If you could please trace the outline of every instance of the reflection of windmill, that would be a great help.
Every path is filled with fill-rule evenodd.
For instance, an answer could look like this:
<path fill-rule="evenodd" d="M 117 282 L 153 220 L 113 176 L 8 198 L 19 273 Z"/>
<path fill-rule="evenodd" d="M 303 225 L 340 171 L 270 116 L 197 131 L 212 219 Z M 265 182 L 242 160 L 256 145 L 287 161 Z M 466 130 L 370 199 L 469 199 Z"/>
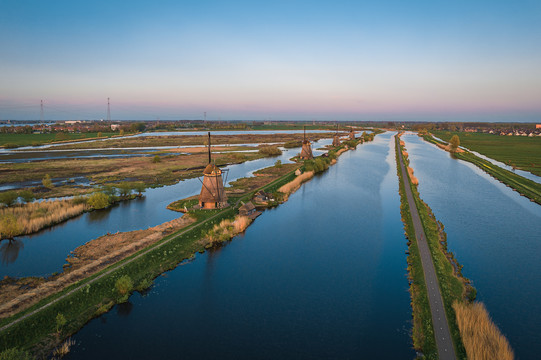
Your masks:
<path fill-rule="evenodd" d="M 226 172 L 226 179 L 228 173 L 227 169 L 222 170 L 212 163 L 211 152 L 211 139 L 210 132 L 208 132 L 208 150 L 209 162 L 203 173 L 203 180 L 199 179 L 202 183 L 201 191 L 199 197 L 199 205 L 201 208 L 208 209 L 222 208 L 228 206 L 227 197 L 224 188 L 225 181 L 222 178 L 222 172 Z"/>
<path fill-rule="evenodd" d="M 336 146 L 335 147 L 340 145 L 340 141 L 338 133 L 338 123 L 336 126 L 336 132 L 333 138 L 332 146 Z"/>
<path fill-rule="evenodd" d="M 311 148 L 310 141 L 306 140 L 306 135 L 305 126 L 304 128 L 304 136 L 302 144 L 302 149 L 300 155 L 300 159 L 302 160 L 313 159 L 312 149 Z"/>
<path fill-rule="evenodd" d="M 0 245 L 0 249 L 2 264 L 7 265 L 13 263 L 17 259 L 19 252 L 24 246 L 22 241 L 12 239 L 8 239 L 4 243 Z"/>

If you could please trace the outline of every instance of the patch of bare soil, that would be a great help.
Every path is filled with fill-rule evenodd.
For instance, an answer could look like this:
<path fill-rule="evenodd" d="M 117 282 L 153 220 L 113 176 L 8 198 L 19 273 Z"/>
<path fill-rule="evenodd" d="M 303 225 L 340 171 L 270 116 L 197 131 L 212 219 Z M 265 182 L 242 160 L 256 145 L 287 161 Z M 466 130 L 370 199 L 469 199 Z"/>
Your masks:
<path fill-rule="evenodd" d="M 106 235 L 90 241 L 74 250 L 73 255 L 67 258 L 68 263 L 63 273 L 50 279 L 37 278 L 5 279 L 0 282 L 0 318 L 9 317 L 27 308 L 48 296 L 60 291 L 67 287 L 103 269 L 108 266 L 125 258 L 140 250 L 153 244 L 170 234 L 191 224 L 196 220 L 188 216 L 184 216 L 148 229 Z"/>

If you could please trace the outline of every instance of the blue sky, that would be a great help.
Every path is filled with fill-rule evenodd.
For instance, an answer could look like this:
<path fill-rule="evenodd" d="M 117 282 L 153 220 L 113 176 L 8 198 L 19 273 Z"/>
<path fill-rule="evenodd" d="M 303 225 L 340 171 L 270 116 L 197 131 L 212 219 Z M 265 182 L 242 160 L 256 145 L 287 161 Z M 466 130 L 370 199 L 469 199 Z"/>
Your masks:
<path fill-rule="evenodd" d="M 438 120 L 541 121 L 541 1 L 189 1 L 50 1 L 0 0 L 0 119 L 39 119 L 39 100 L 45 100 L 45 119 L 85 119 L 106 117 L 106 98 L 111 97 L 112 119 L 178 119 L 201 118 L 206 110 L 209 119 L 225 119 Z"/>

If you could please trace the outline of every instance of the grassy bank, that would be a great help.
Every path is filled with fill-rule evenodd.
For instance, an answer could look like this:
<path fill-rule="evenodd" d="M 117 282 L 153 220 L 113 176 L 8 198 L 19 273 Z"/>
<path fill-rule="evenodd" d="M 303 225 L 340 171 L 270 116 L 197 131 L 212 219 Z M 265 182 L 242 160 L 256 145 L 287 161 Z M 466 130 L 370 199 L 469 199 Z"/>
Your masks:
<path fill-rule="evenodd" d="M 541 176 L 541 137 L 513 136 L 502 136 L 493 134 L 481 133 L 456 132 L 442 131 L 431 131 L 434 135 L 443 140 L 448 142 L 454 134 L 459 136 L 461 145 L 469 149 L 506 164 L 522 170 L 528 171 L 536 175 Z"/>
<path fill-rule="evenodd" d="M 481 158 L 468 151 L 458 153 L 452 153 L 453 156 L 458 159 L 470 162 L 501 182 L 514 189 L 522 195 L 539 204 L 541 204 L 541 185 L 535 182 L 493 164 L 488 161 Z M 422 135 L 423 139 L 434 144 L 444 144 L 440 141 L 439 141 L 430 135 Z"/>
<path fill-rule="evenodd" d="M 442 296 L 451 334 L 455 348 L 456 353 L 459 358 L 466 358 L 466 353 L 462 342 L 453 307 L 453 303 L 467 301 L 475 297 L 475 290 L 470 286 L 469 281 L 463 277 L 460 271 L 461 267 L 455 259 L 453 254 L 447 250 L 447 240 L 443 225 L 436 219 L 429 206 L 421 199 L 416 185 L 413 185 L 408 172 L 408 182 L 410 185 L 424 230 L 438 279 L 440 290 Z M 427 303 L 427 307 L 421 310 L 422 322 L 428 321 L 426 317 L 431 318 L 430 309 Z M 407 264 L 413 269 L 420 267 L 414 272 L 423 272 L 420 259 Z M 406 213 L 406 231 L 413 228 L 410 215 Z M 437 358 L 437 349 L 430 348 L 430 353 L 425 353 L 428 358 Z M 415 242 L 415 233 L 407 236 L 411 243 Z M 407 204 L 407 200 L 405 194 L 401 195 L 402 205 Z M 398 151 L 407 152 L 401 144 L 395 156 L 399 156 Z M 406 155 L 404 158 L 405 163 L 409 168 L 409 161 Z M 415 256 L 413 260 L 417 260 L 418 254 L 418 250 L 414 249 Z M 426 293 L 419 295 L 426 296 Z M 426 348 L 422 348 L 424 352 Z M 410 256 L 412 252 L 410 249 Z"/>

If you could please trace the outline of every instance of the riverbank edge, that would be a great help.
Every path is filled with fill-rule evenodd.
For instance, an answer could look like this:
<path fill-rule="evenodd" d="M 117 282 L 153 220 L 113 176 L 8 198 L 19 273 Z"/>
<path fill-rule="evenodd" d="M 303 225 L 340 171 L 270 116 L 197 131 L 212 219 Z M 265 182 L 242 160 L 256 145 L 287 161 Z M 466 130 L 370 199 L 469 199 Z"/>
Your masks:
<path fill-rule="evenodd" d="M 430 208 L 421 198 L 416 186 L 414 186 L 408 172 L 407 177 L 408 183 L 412 191 L 426 237 L 438 279 L 440 291 L 442 296 L 455 351 L 458 358 L 463 359 L 467 358 L 458 327 L 455 312 L 452 306 L 454 302 L 472 301 L 475 296 L 475 289 L 470 285 L 470 281 L 463 276 L 460 271 L 462 267 L 457 261 L 454 256 L 447 248 L 447 238 L 443 228 L 443 224 L 436 219 Z M 412 335 L 415 349 L 420 350 L 427 359 L 438 359 L 438 354 L 434 337 L 433 325 L 430 310 L 424 275 L 410 211 L 405 192 L 399 161 L 399 151 L 406 152 L 405 146 L 399 142 L 395 147 L 398 178 L 400 182 L 399 190 L 401 201 L 401 207 L 402 217 L 408 242 L 409 253 L 408 258 L 408 270 L 410 282 L 410 292 L 412 299 L 413 328 Z M 407 156 L 403 156 L 405 164 L 409 168 L 409 160 Z M 428 338 L 428 343 L 424 343 Z"/>
<path fill-rule="evenodd" d="M 452 153 L 453 157 L 473 164 L 494 178 L 517 192 L 522 196 L 527 197 L 531 201 L 541 205 L 541 185 L 533 181 L 493 164 L 490 162 L 475 155 L 469 151 L 465 151 L 461 153 Z M 447 145 L 447 143 L 435 139 L 432 134 L 424 135 L 419 134 L 424 140 L 435 145 Z"/>
<path fill-rule="evenodd" d="M 137 291 L 142 292 L 151 287 L 155 278 L 167 271 L 172 270 L 185 261 L 194 258 L 197 252 L 202 253 L 206 250 L 200 240 L 206 236 L 207 232 L 223 220 L 235 218 L 237 212 L 235 207 L 220 210 L 209 210 L 204 217 L 186 228 L 165 237 L 154 244 L 137 252 L 110 266 L 76 283 L 9 318 L 0 320 L 0 351 L 15 348 L 28 350 L 38 357 L 45 357 L 65 339 L 75 333 L 92 319 L 110 310 L 114 305 L 123 301 L 127 298 L 125 294 L 121 295 L 115 292 L 116 280 L 128 275 L 134 285 L 130 292 Z M 258 191 L 279 187 L 289 181 L 291 174 L 289 173 L 276 180 L 241 197 L 237 204 L 243 199 L 248 200 Z M 57 320 L 60 313 L 67 321 L 59 329 Z M 342 145 L 333 149 L 337 151 L 343 147 Z"/>

